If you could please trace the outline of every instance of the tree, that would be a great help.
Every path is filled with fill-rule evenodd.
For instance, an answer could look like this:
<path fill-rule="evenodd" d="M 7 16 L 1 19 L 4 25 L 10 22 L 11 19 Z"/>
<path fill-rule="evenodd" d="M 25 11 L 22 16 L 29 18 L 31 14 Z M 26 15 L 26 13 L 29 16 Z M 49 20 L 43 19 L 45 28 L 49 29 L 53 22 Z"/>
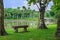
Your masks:
<path fill-rule="evenodd" d="M 22 6 L 23 11 L 22 14 L 23 12 L 22 17 L 25 18 L 26 16 L 26 12 L 27 10 L 25 6 Z"/>
<path fill-rule="evenodd" d="M 23 10 L 26 10 L 26 7 L 24 6 L 22 6 Z"/>
<path fill-rule="evenodd" d="M 60 37 L 60 0 L 53 0 L 54 4 L 52 8 L 52 10 L 53 10 L 56 15 L 57 13 L 57 29 L 56 36 L 59 37 Z"/>
<path fill-rule="evenodd" d="M 40 13 L 39 16 L 39 17 L 38 20 L 39 18 L 38 23 L 38 27 L 42 29 L 47 29 L 46 25 L 45 24 L 44 19 L 45 7 L 46 9 L 48 2 L 51 0 L 29 0 L 28 3 L 30 6 L 32 2 L 33 4 L 37 5 L 38 8 Z M 39 6 L 37 4 L 38 2 Z"/>
<path fill-rule="evenodd" d="M 45 17 L 51 18 L 51 17 L 55 18 L 55 13 L 51 10 L 47 10 L 45 13 Z"/>
<path fill-rule="evenodd" d="M 6 32 L 4 28 L 4 11 L 3 0 L 0 0 L 0 34 L 1 36 L 6 35 Z"/>
<path fill-rule="evenodd" d="M 16 12 L 17 10 L 16 14 L 17 18 L 21 18 L 22 17 L 22 13 L 21 12 L 20 7 L 17 7 Z"/>

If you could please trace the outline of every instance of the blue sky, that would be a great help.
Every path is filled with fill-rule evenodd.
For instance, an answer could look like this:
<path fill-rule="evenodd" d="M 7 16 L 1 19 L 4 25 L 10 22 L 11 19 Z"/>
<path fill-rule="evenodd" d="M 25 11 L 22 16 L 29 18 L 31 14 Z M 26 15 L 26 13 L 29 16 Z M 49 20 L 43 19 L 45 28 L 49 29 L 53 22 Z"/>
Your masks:
<path fill-rule="evenodd" d="M 6 0 L 2 1 L 4 2 L 4 8 L 12 8 L 21 7 L 22 9 L 22 6 L 26 6 L 26 9 L 28 7 L 27 2 L 26 0 Z M 53 4 L 53 2 L 50 2 L 47 8 L 47 10 L 51 10 L 50 9 Z M 30 8 L 33 9 L 38 10 L 37 6 L 32 4 Z"/>

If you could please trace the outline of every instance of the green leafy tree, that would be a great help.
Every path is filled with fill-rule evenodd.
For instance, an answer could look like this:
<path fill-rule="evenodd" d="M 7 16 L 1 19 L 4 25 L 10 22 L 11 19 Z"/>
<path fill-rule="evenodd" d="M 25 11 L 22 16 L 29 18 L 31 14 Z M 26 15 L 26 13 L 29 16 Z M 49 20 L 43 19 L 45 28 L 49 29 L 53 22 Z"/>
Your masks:
<path fill-rule="evenodd" d="M 21 12 L 20 7 L 17 7 L 16 12 L 17 10 L 16 14 L 17 18 L 21 18 L 22 17 L 22 13 Z"/>
<path fill-rule="evenodd" d="M 55 18 L 55 13 L 53 11 L 49 10 L 48 9 L 45 13 L 45 17 L 51 18 Z"/>
<path fill-rule="evenodd" d="M 26 7 L 24 6 L 22 6 L 23 10 L 26 10 Z"/>
<path fill-rule="evenodd" d="M 57 15 L 57 19 L 58 17 L 57 22 L 57 29 L 56 36 L 59 37 L 60 37 L 60 0 L 53 0 L 54 4 L 52 8 L 52 9 Z"/>
<path fill-rule="evenodd" d="M 13 9 L 11 8 L 4 8 L 4 18 L 11 19 L 13 14 L 12 11 L 13 13 Z"/>
<path fill-rule="evenodd" d="M 40 13 L 39 16 L 38 27 L 39 28 L 43 29 L 47 29 L 46 24 L 45 26 L 44 18 L 45 8 L 46 8 L 48 4 L 51 0 L 27 0 L 29 5 L 33 4 L 32 3 L 36 5 L 38 8 Z M 38 5 L 39 3 L 39 7 Z M 38 3 L 38 4 L 37 5 L 37 3 Z"/>
<path fill-rule="evenodd" d="M 28 17 L 27 18 L 29 17 L 31 12 L 29 7 L 29 9 L 25 9 L 27 8 L 24 6 L 22 6 L 23 10 L 22 14 L 23 12 L 22 17 L 24 18 Z"/>

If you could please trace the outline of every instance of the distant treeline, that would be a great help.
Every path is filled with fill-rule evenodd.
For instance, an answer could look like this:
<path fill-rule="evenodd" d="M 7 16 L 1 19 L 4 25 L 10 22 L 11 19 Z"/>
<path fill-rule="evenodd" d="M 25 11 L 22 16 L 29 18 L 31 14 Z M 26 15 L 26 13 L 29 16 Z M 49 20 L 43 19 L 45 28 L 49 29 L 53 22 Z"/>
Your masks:
<path fill-rule="evenodd" d="M 19 19 L 30 18 L 35 18 L 39 16 L 39 12 L 34 10 L 32 10 L 29 8 L 27 9 L 23 7 L 22 11 L 19 7 L 16 8 L 4 8 L 4 18 L 7 19 L 15 19 L 19 18 L 17 19 L 21 18 Z M 55 17 L 55 16 L 54 12 L 48 10 L 48 11 L 45 12 L 45 17 Z"/>
<path fill-rule="evenodd" d="M 24 18 L 31 18 L 38 17 L 38 13 L 40 12 L 33 10 L 27 9 L 23 10 L 25 9 L 20 10 L 19 8 L 12 9 L 14 8 L 4 8 L 4 18 L 7 19 L 11 19 Z"/>

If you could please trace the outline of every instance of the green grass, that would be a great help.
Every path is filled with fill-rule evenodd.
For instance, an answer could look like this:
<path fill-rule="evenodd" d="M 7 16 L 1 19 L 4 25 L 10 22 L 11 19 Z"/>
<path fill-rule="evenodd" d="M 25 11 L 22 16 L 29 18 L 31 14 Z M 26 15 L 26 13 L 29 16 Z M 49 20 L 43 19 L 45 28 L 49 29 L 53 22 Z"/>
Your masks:
<path fill-rule="evenodd" d="M 30 32 L 24 32 L 24 33 L 20 31 L 24 31 L 21 29 L 19 29 L 19 33 L 14 33 L 14 30 L 12 29 L 8 29 L 10 30 L 6 29 L 6 30 L 9 35 L 4 36 L 0 36 L 0 40 L 55 40 L 56 38 L 55 39 L 56 28 L 56 24 L 52 25 L 48 25 L 48 27 L 47 25 L 48 29 L 42 29 L 32 28 L 28 28 L 28 31 Z"/>

